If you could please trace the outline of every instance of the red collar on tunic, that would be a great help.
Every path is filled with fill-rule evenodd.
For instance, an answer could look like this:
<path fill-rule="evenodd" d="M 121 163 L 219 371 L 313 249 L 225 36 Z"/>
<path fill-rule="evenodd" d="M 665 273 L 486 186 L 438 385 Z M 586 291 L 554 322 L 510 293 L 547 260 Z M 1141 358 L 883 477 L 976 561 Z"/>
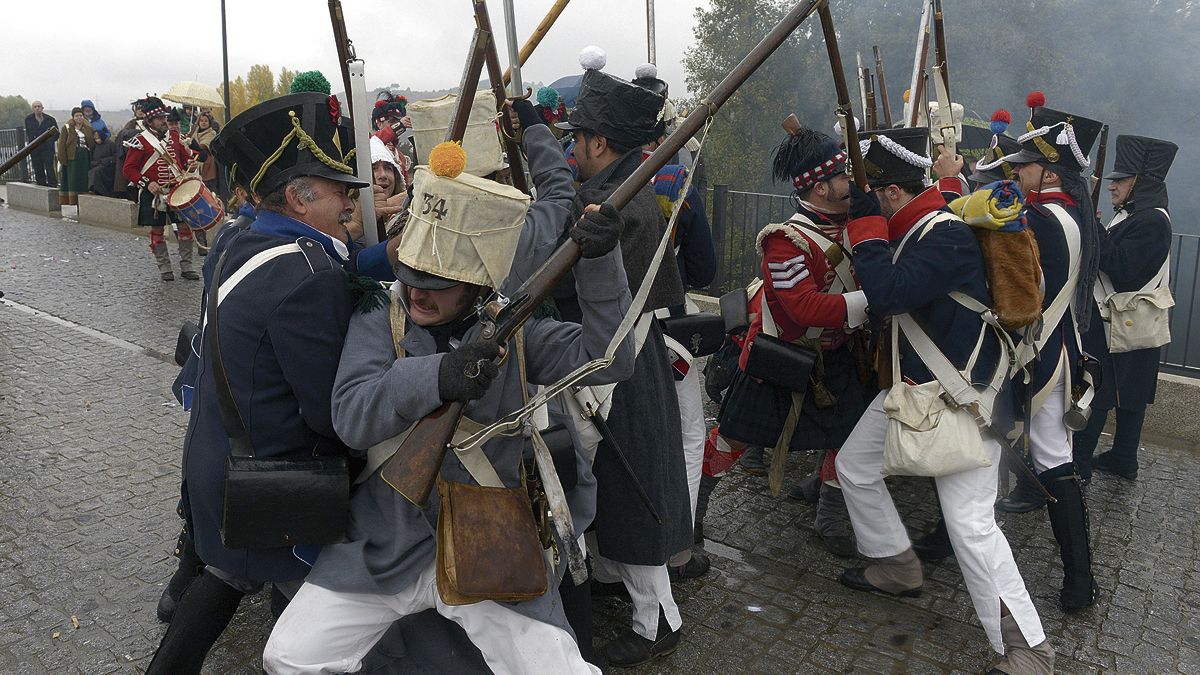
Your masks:
<path fill-rule="evenodd" d="M 932 212 L 945 208 L 946 204 L 945 200 L 937 185 L 933 185 L 914 198 L 895 213 L 888 221 L 888 236 L 891 241 L 896 241 L 900 239 L 922 218 Z"/>
<path fill-rule="evenodd" d="M 1040 191 L 1031 191 L 1026 194 L 1026 204 L 1039 204 L 1053 202 L 1058 202 L 1070 206 L 1075 206 L 1076 203 L 1072 197 L 1061 188 L 1047 188 Z"/>

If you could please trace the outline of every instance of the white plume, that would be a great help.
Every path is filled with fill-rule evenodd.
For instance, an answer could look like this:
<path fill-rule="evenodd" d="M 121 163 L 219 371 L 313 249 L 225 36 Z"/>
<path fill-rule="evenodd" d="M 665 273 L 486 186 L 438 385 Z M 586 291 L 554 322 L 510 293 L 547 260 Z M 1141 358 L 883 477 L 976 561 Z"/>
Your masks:
<path fill-rule="evenodd" d="M 645 63 L 637 67 L 635 71 L 635 79 L 653 79 L 657 78 L 657 68 L 655 64 L 649 63 Z"/>
<path fill-rule="evenodd" d="M 588 45 L 581 50 L 579 54 L 579 64 L 586 70 L 599 70 L 603 69 L 607 61 L 607 55 L 600 47 L 593 45 Z"/>

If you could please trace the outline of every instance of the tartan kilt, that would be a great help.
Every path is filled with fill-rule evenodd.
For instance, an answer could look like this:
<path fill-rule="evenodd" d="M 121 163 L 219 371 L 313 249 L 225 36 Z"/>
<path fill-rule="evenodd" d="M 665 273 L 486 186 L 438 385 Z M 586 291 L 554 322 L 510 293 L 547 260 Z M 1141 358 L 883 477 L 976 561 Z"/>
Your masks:
<path fill-rule="evenodd" d="M 849 342 L 833 350 L 823 352 L 825 385 L 836 398 L 836 403 L 826 408 L 816 407 L 810 392 L 806 393 L 800 417 L 790 444 L 790 450 L 804 450 L 840 448 L 877 393 L 874 382 L 863 385 L 859 380 L 851 346 Z M 727 394 L 718 416 L 719 432 L 723 437 L 756 446 L 775 447 L 791 405 L 791 394 L 788 390 L 763 382 L 756 382 L 739 369 Z"/>

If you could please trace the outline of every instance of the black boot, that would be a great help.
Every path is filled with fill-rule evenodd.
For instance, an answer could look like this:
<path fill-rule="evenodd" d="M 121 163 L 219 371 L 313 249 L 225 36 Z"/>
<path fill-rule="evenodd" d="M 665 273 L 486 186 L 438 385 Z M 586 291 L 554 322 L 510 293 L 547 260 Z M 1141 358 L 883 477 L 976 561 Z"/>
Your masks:
<path fill-rule="evenodd" d="M 1112 449 L 1096 458 L 1095 467 L 1104 472 L 1114 474 L 1130 480 L 1136 479 L 1138 471 L 1138 461 L 1137 457 L 1140 441 L 1140 437 L 1145 415 L 1145 407 L 1135 409 L 1117 408 Z"/>
<path fill-rule="evenodd" d="M 740 463 L 743 469 L 752 476 L 765 476 L 767 472 L 767 467 L 764 458 L 764 448 L 759 446 L 749 446 L 743 455 L 740 459 Z"/>
<path fill-rule="evenodd" d="M 820 499 L 821 483 L 819 469 L 807 476 L 789 490 L 786 496 L 790 499 L 810 504 L 817 504 Z"/>
<path fill-rule="evenodd" d="M 593 647 L 593 617 L 591 593 L 592 578 L 586 579 L 583 584 L 576 586 L 568 574 L 560 584 L 559 591 L 564 612 L 566 619 L 576 636 L 581 655 L 585 661 L 601 668 L 601 662 Z"/>
<path fill-rule="evenodd" d="M 694 544 L 702 544 L 704 540 L 704 527 L 703 522 L 707 512 L 711 495 L 721 478 L 702 474 L 699 484 L 698 491 L 696 513 L 694 523 Z"/>
<path fill-rule="evenodd" d="M 814 526 L 823 543 L 829 552 L 839 557 L 852 558 L 858 555 L 852 527 L 841 488 L 822 481 L 819 488 L 819 500 L 816 511 Z"/>
<path fill-rule="evenodd" d="M 1026 513 L 1043 508 L 1046 504 L 1046 500 L 1042 494 L 1032 482 L 1025 472 L 1016 472 L 1016 484 L 1012 491 L 1007 496 L 997 500 L 995 507 L 997 511 L 1008 513 Z"/>
<path fill-rule="evenodd" d="M 954 555 L 953 549 L 949 538 L 944 517 L 940 517 L 934 529 L 913 543 L 913 549 L 921 560 L 925 562 L 935 562 Z"/>
<path fill-rule="evenodd" d="M 602 650 L 607 665 L 617 668 L 633 667 L 647 663 L 657 657 L 669 655 L 675 651 L 680 642 L 682 626 L 672 631 L 661 609 L 660 608 L 658 626 L 655 640 L 649 640 L 629 629 L 604 646 Z"/>
<path fill-rule="evenodd" d="M 1084 430 L 1073 433 L 1072 449 L 1073 457 L 1078 473 L 1085 484 L 1091 481 L 1093 466 L 1093 456 L 1100 436 L 1106 423 L 1109 411 L 1093 408 L 1090 415 L 1087 425 Z"/>
<path fill-rule="evenodd" d="M 193 581 L 181 599 L 168 629 L 147 671 L 147 675 L 185 675 L 198 674 L 209 651 L 223 632 L 235 613 L 244 595 L 207 570 L 200 577 Z"/>
<path fill-rule="evenodd" d="M 1070 612 L 1080 610 L 1094 604 L 1097 590 L 1091 568 L 1088 515 L 1080 482 L 1072 464 L 1068 463 L 1048 470 L 1040 474 L 1039 478 L 1056 501 L 1048 505 L 1049 519 L 1054 536 L 1059 546 L 1064 573 L 1064 581 L 1060 596 L 1060 603 L 1064 611 Z"/>
<path fill-rule="evenodd" d="M 177 568 L 161 596 L 156 610 L 159 621 L 165 623 L 170 622 L 179 602 L 189 585 L 200 575 L 204 568 L 204 564 L 196 553 L 192 539 L 185 526 L 178 538 L 175 553 L 178 558 L 178 564 Z"/>

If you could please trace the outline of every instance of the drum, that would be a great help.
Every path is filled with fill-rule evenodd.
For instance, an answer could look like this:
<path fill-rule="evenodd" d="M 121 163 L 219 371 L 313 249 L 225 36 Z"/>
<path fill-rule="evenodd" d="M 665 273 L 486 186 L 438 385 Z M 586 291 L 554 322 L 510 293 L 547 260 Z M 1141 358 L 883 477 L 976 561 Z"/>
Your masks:
<path fill-rule="evenodd" d="M 224 209 L 220 201 L 204 184 L 198 177 L 187 177 L 170 190 L 167 197 L 167 204 L 191 229 L 203 231 L 215 227 L 224 221 L 225 215 Z"/>

